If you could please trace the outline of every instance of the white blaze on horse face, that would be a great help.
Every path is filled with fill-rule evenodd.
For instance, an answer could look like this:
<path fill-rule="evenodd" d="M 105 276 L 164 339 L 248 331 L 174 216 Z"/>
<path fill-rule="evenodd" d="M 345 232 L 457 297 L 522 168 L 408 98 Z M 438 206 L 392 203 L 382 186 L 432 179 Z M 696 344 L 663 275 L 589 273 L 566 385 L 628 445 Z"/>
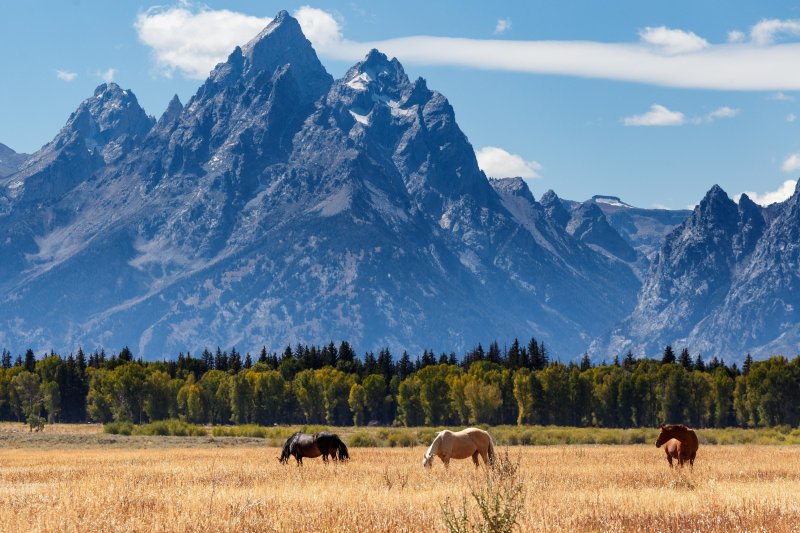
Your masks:
<path fill-rule="evenodd" d="M 439 447 L 440 441 L 440 434 L 437 436 L 429 447 L 424 456 L 423 465 L 426 469 L 430 467 L 433 461 L 434 456 Z"/>

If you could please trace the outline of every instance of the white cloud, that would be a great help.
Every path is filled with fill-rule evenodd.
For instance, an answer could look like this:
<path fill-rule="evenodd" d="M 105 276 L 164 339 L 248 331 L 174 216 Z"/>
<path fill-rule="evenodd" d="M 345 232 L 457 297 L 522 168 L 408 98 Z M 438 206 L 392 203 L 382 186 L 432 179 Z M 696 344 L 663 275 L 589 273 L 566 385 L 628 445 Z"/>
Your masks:
<path fill-rule="evenodd" d="M 778 202 L 782 202 L 791 197 L 795 190 L 797 184 L 797 180 L 785 180 L 777 190 L 766 192 L 762 194 L 750 191 L 745 192 L 751 200 L 760 205 L 765 206 Z M 740 201 L 741 193 L 734 198 L 736 202 Z"/>
<path fill-rule="evenodd" d="M 733 30 L 728 32 L 727 37 L 727 43 L 740 43 L 745 41 L 746 35 L 742 32 L 737 30 Z"/>
<path fill-rule="evenodd" d="M 668 28 L 664 26 L 659 27 L 647 27 L 639 32 L 640 39 L 645 43 L 653 46 L 668 54 L 681 54 L 695 52 L 708 48 L 709 44 L 704 38 L 698 36 L 692 32 Z"/>
<path fill-rule="evenodd" d="M 200 79 L 206 78 L 212 68 L 227 57 L 237 45 L 242 45 L 259 33 L 262 29 L 272 21 L 271 17 L 261 18 L 223 9 L 219 10 L 204 9 L 194 10 L 185 2 L 178 6 L 168 8 L 156 7 L 139 14 L 134 23 L 139 40 L 152 49 L 156 64 L 161 73 L 169 77 L 177 70 L 186 77 Z"/>
<path fill-rule="evenodd" d="M 770 101 L 771 100 L 780 101 L 794 101 L 795 97 L 791 95 L 788 95 L 783 92 L 779 91 L 769 96 Z"/>
<path fill-rule="evenodd" d="M 794 122 L 797 118 L 797 116 L 793 113 L 789 113 L 786 117 L 786 121 L 792 123 L 790 122 Z"/>
<path fill-rule="evenodd" d="M 296 10 L 293 15 L 298 21 L 305 35 L 317 50 L 341 42 L 343 39 L 340 22 L 330 13 L 326 11 L 305 5 Z"/>
<path fill-rule="evenodd" d="M 795 35 L 796 21 L 761 21 L 752 28 L 750 42 L 713 44 L 691 32 L 663 27 L 642 29 L 640 42 L 611 43 L 591 41 L 528 41 L 420 36 L 412 36 L 379 41 L 359 42 L 346 39 L 342 33 L 340 21 L 329 12 L 305 6 L 295 12 L 320 55 L 340 61 L 359 61 L 372 48 L 376 48 L 406 64 L 455 66 L 498 71 L 508 71 L 615 80 L 671 87 L 740 91 L 745 90 L 759 91 L 800 90 L 800 71 L 797 67 L 797 59 L 800 55 L 800 42 L 772 44 L 776 34 Z M 236 45 L 244 44 L 272 20 L 227 10 L 198 9 L 181 2 L 176 8 L 153 8 L 137 16 L 134 24 L 140 41 L 151 48 L 158 67 L 163 74 L 170 75 L 176 71 L 191 78 L 204 78 L 217 62 L 223 61 Z"/>
<path fill-rule="evenodd" d="M 800 170 L 800 154 L 795 153 L 790 155 L 786 157 L 782 164 L 781 169 L 784 172 L 792 172 Z"/>
<path fill-rule="evenodd" d="M 723 106 L 712 111 L 706 114 L 692 119 L 693 124 L 705 124 L 713 122 L 718 119 L 728 118 L 732 118 L 736 116 L 740 113 L 739 109 Z"/>
<path fill-rule="evenodd" d="M 680 125 L 685 122 L 685 116 L 682 112 L 672 111 L 661 105 L 657 104 L 652 104 L 649 111 L 642 114 L 623 118 L 624 126 L 671 126 Z"/>
<path fill-rule="evenodd" d="M 70 71 L 56 70 L 56 77 L 63 81 L 70 82 L 77 78 L 78 74 Z"/>
<path fill-rule="evenodd" d="M 96 75 L 105 82 L 108 83 L 112 82 L 116 73 L 116 69 L 110 68 L 104 71 L 97 71 Z"/>
<path fill-rule="evenodd" d="M 725 118 L 731 118 L 737 116 L 741 110 L 732 108 L 725 106 L 723 106 L 709 113 L 707 116 L 712 119 Z"/>
<path fill-rule="evenodd" d="M 490 177 L 500 178 L 511 177 L 534 178 L 540 177 L 539 172 L 542 168 L 540 164 L 533 160 L 526 160 L 519 155 L 510 153 L 502 148 L 487 146 L 480 149 L 476 152 L 479 167 Z"/>
<path fill-rule="evenodd" d="M 510 18 L 505 18 L 503 19 L 499 19 L 497 20 L 494 32 L 496 34 L 502 34 L 512 29 L 512 23 Z"/>
<path fill-rule="evenodd" d="M 751 40 L 755 45 L 761 46 L 770 45 L 776 40 L 776 36 L 783 34 L 789 36 L 800 36 L 800 20 L 793 20 L 765 19 L 756 24 L 752 27 L 750 32 Z"/>

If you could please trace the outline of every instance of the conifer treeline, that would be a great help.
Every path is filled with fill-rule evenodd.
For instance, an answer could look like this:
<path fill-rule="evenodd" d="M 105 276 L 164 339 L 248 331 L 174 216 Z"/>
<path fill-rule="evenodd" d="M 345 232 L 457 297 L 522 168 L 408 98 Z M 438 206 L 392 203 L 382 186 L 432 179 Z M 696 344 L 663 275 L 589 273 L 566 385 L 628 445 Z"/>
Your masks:
<path fill-rule="evenodd" d="M 595 367 L 586 355 L 579 364 L 552 362 L 544 344 L 532 339 L 526 346 L 516 340 L 505 350 L 494 341 L 486 351 L 480 344 L 459 360 L 455 353 L 437 355 L 427 350 L 413 360 L 407 352 L 395 360 L 388 349 L 358 357 L 349 343 L 288 347 L 280 354 L 263 349 L 256 357 L 233 350 L 204 351 L 198 356 L 180 353 L 176 360 L 153 362 L 138 361 L 127 347 L 109 357 L 102 350 L 87 355 L 81 350 L 64 358 L 53 353 L 38 359 L 31 350 L 15 358 L 4 349 L 0 363 L 0 419 L 39 422 L 129 421 L 139 423 L 176 417 L 194 423 L 227 424 L 304 423 L 342 425 L 375 423 L 408 425 L 529 424 L 618 427 L 652 427 L 664 422 L 682 422 L 698 427 L 800 425 L 800 355 L 791 361 L 779 356 L 757 363 L 748 356 L 741 369 L 714 358 L 707 362 L 685 349 L 678 355 L 667 346 L 660 359 L 636 359 L 632 354 Z"/>

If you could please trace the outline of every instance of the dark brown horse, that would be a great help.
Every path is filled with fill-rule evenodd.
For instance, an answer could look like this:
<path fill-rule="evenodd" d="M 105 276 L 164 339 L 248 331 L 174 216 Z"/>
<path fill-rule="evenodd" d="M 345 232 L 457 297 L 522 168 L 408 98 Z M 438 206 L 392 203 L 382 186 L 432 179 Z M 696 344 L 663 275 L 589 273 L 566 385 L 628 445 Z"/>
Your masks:
<path fill-rule="evenodd" d="M 349 460 L 349 453 L 346 446 L 337 435 L 329 432 L 321 432 L 313 434 L 308 434 L 297 432 L 288 438 L 283 447 L 279 461 L 284 464 L 288 462 L 290 456 L 295 457 L 298 466 L 302 465 L 302 458 L 314 458 L 322 456 L 324 462 L 327 463 L 329 455 L 334 460 L 344 461 Z"/>
<path fill-rule="evenodd" d="M 664 445 L 664 449 L 671 468 L 673 465 L 673 459 L 677 459 L 678 465 L 682 467 L 687 459 L 692 469 L 699 445 L 697 437 L 693 430 L 682 424 L 677 424 L 673 425 L 661 425 L 661 431 L 658 438 L 655 443 L 656 447 Z"/>

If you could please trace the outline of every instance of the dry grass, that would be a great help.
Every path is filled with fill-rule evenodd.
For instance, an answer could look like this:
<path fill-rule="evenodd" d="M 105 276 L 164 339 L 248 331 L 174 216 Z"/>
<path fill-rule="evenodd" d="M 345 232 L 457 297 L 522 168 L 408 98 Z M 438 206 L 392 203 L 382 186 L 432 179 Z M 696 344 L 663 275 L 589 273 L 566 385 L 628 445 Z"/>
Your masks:
<path fill-rule="evenodd" d="M 442 530 L 441 505 L 447 497 L 458 502 L 479 478 L 469 461 L 454 462 L 447 472 L 437 460 L 430 472 L 420 466 L 423 448 L 354 449 L 350 464 L 325 466 L 320 460 L 307 460 L 303 468 L 277 463 L 278 450 L 244 442 L 238 447 L 199 446 L 187 449 L 165 439 L 159 449 L 125 448 L 50 448 L 22 447 L 0 449 L 0 531 L 421 531 Z M 510 447 L 510 457 L 519 459 L 527 497 L 520 530 L 684 531 L 800 531 L 800 448 L 788 446 L 709 446 L 701 448 L 694 472 L 669 469 L 662 452 L 651 445 L 609 446 Z"/>

